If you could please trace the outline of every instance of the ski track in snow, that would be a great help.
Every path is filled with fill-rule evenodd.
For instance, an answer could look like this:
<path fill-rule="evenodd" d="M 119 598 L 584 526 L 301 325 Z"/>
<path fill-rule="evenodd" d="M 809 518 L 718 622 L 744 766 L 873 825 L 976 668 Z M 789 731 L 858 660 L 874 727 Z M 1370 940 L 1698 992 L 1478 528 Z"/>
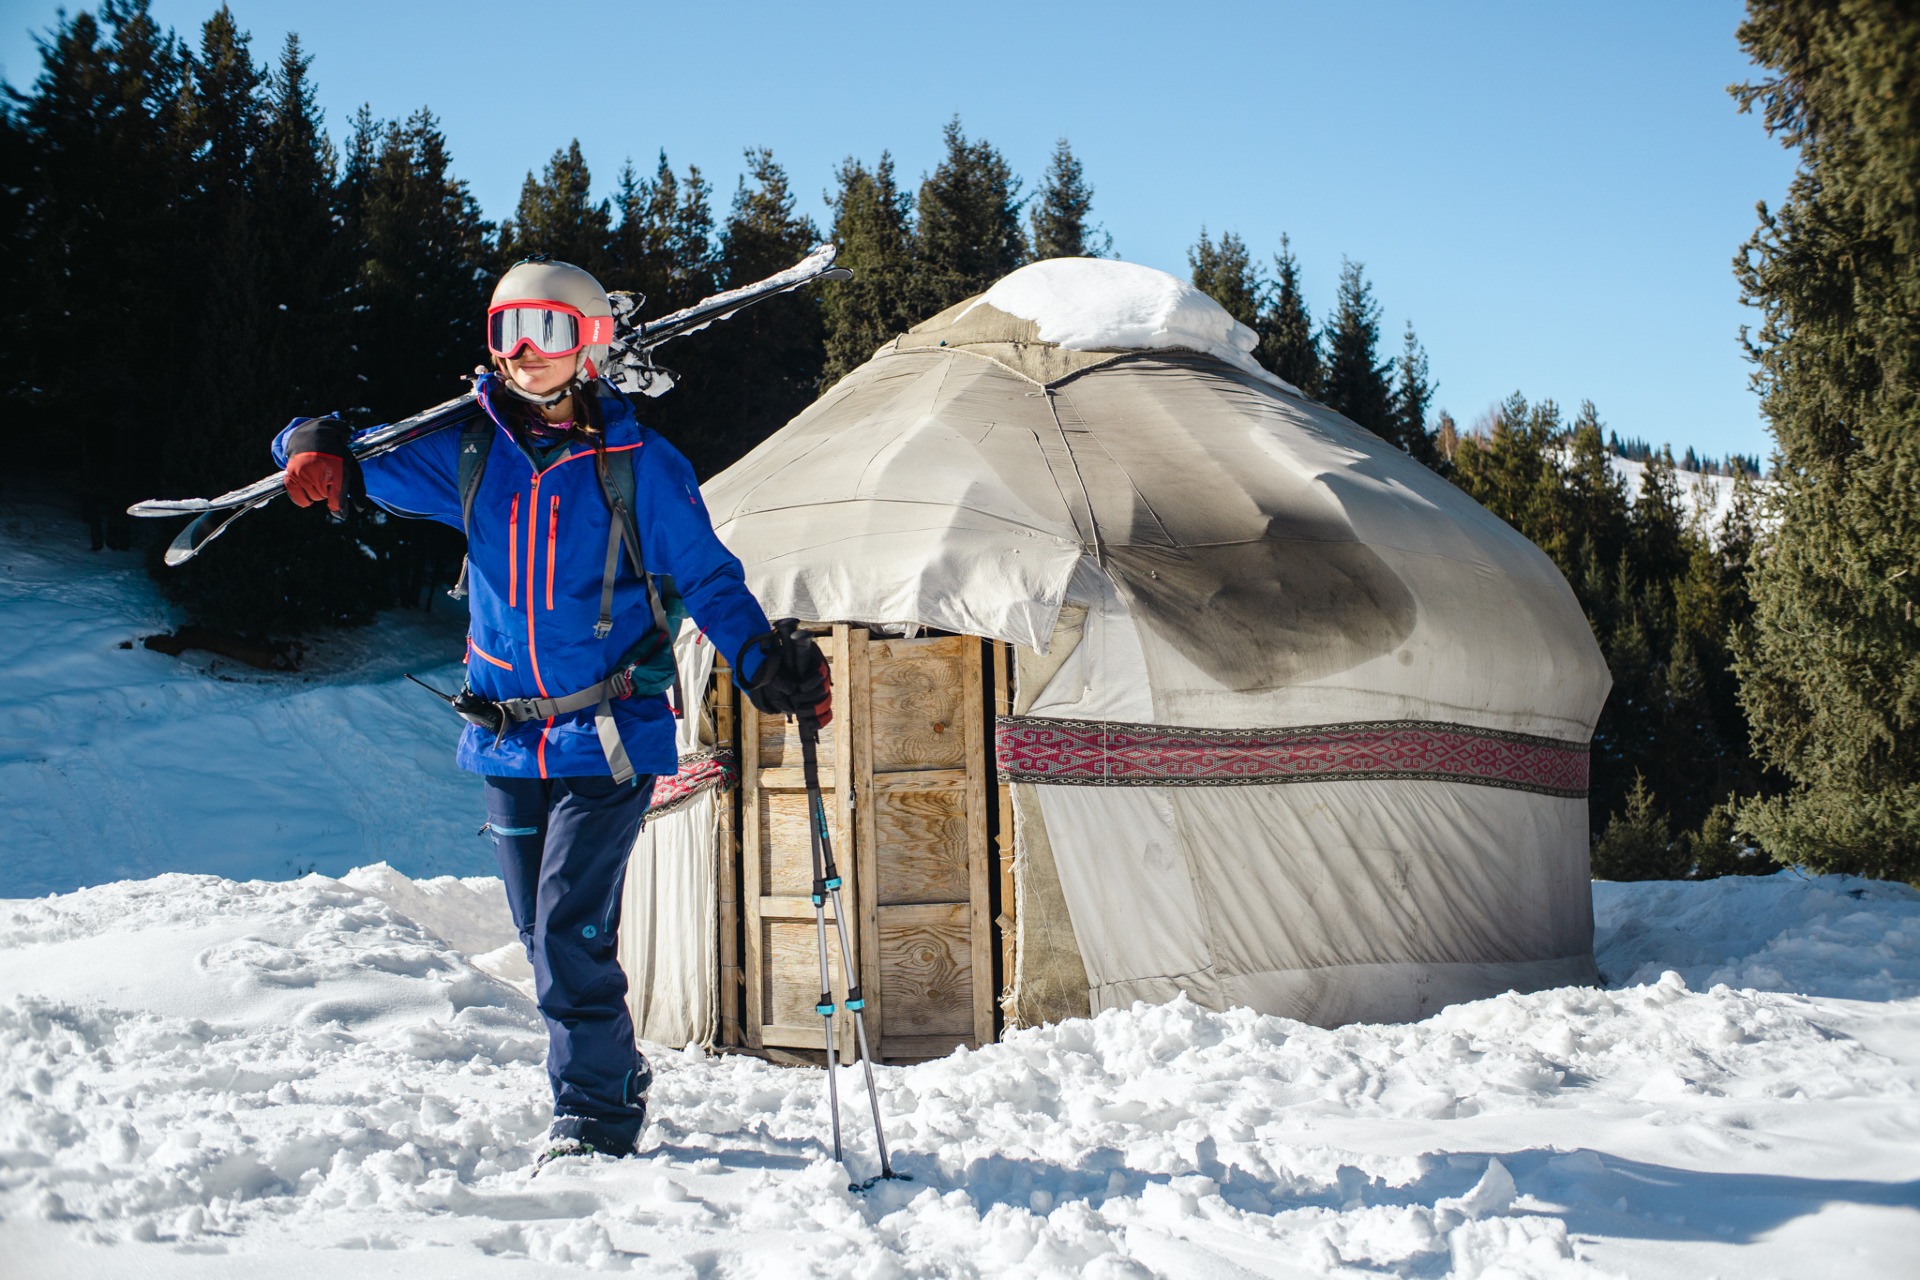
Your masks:
<path fill-rule="evenodd" d="M 1920 1221 L 1920 894 L 1901 885 L 1787 874 L 1695 884 L 1596 885 L 1597 955 L 1609 986 L 1506 995 L 1447 1009 L 1419 1024 L 1327 1029 L 1180 1001 L 1010 1034 L 1000 1045 L 877 1074 L 896 1166 L 913 1179 L 850 1195 L 845 1183 L 876 1168 L 858 1071 L 841 1074 L 848 1168 L 829 1161 L 823 1073 L 656 1045 L 652 1118 L 637 1160 L 566 1160 L 528 1176 L 548 1115 L 543 1036 L 499 886 L 484 869 L 458 778 L 439 780 L 453 726 L 392 683 L 400 649 L 428 638 L 402 622 L 342 642 L 317 680 L 210 681 L 196 665 L 113 645 L 167 621 L 130 561 L 27 546 L 15 512 L 0 543 L 0 690 L 33 722 L 0 739 L 0 795 L 11 820 L 0 868 L 0 1061 L 0 1273 L 87 1276 L 533 1276 L 603 1269 L 673 1277 L 1906 1276 Z M 343 778 L 368 783 L 365 806 L 322 841 L 295 839 L 326 814 L 305 791 Z M 342 875 L 285 879 L 293 864 L 378 860 Z M 58 711 L 23 700 L 39 686 L 66 700 Z"/>

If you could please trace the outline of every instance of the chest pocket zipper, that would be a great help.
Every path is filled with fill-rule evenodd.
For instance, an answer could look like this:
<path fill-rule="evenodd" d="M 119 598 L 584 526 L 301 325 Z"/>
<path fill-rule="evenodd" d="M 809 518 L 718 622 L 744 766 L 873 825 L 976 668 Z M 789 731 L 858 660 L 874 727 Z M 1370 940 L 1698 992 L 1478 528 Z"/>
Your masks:
<path fill-rule="evenodd" d="M 510 510 L 509 533 L 509 609 L 515 608 L 517 604 L 517 525 L 519 501 L 519 496 L 516 492 Z"/>
<path fill-rule="evenodd" d="M 545 606 L 548 611 L 553 610 L 553 591 L 558 512 L 560 498 L 558 493 L 551 495 L 550 504 L 547 549 L 547 564 L 545 600 Z"/>

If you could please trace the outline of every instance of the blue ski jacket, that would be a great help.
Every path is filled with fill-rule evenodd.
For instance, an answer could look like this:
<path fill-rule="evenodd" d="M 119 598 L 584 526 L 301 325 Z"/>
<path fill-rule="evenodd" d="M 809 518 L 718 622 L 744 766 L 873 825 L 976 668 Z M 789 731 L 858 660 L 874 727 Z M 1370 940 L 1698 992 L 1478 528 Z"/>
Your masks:
<path fill-rule="evenodd" d="M 468 532 L 470 623 L 467 662 L 469 687 L 488 699 L 562 697 L 600 682 L 654 625 L 645 587 L 623 553 L 616 583 L 611 633 L 595 638 L 611 515 L 595 474 L 594 449 L 577 443 L 541 468 L 515 438 L 498 403 L 506 393 L 491 372 L 477 381 L 479 401 L 496 426 Z M 693 620 L 729 660 L 770 624 L 745 586 L 742 565 L 716 537 L 691 467 L 679 451 L 638 422 L 624 395 L 602 396 L 607 463 L 635 468 L 635 513 L 647 569 L 672 578 Z M 459 741 L 457 762 L 477 774 L 514 777 L 598 776 L 610 770 L 589 709 L 511 728 L 497 744 L 491 733 L 469 724 Z M 367 496 L 391 513 L 461 526 L 457 455 L 463 432 L 450 428 L 362 463 Z M 673 716 L 664 694 L 613 701 L 615 722 L 636 772 L 672 776 L 678 769 Z M 273 455 L 285 467 L 287 436 L 304 417 L 275 437 Z"/>

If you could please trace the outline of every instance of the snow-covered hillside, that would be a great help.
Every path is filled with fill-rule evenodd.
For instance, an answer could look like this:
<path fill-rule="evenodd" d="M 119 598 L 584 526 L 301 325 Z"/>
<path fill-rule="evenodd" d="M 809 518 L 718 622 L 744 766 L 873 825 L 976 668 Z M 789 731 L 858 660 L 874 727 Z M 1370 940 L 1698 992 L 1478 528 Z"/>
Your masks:
<path fill-rule="evenodd" d="M 1674 476 L 1684 511 L 1699 518 L 1703 528 L 1710 534 L 1716 532 L 1732 507 L 1735 485 L 1734 477 L 1676 470 Z M 1638 499 L 1647 469 L 1645 463 L 1615 455 L 1609 455 L 1609 462 L 1615 474 L 1624 479 L 1629 497 L 1634 500 Z"/>
<path fill-rule="evenodd" d="M 1900 885 L 1798 876 L 1595 888 L 1599 963 L 1609 986 L 1484 999 L 1410 1026 L 1316 1027 L 1178 1002 L 1013 1034 L 1004 1044 L 879 1075 L 900 1181 L 857 1197 L 827 1156 L 823 1073 L 649 1045 L 658 1076 L 641 1158 L 620 1162 L 562 1161 L 530 1179 L 528 1162 L 547 1119 L 544 1043 L 498 883 L 488 877 L 472 792 L 447 763 L 454 726 L 396 673 L 457 654 L 459 633 L 404 620 L 335 642 L 312 679 L 218 671 L 117 644 L 168 621 L 130 557 L 89 557 L 43 516 L 9 507 L 0 523 L 0 800 L 0 1275 L 555 1277 L 590 1268 L 683 1277 L 1907 1276 L 1920 1230 L 1920 894 Z M 853 1176 L 874 1169 L 856 1073 L 842 1076 Z M 324 792 L 353 780 L 366 808 L 333 813 Z"/>
<path fill-rule="evenodd" d="M 473 834 L 484 818 L 479 785 L 452 763 L 458 719 L 401 673 L 420 673 L 441 688 L 458 687 L 465 615 L 448 600 L 436 616 L 396 614 L 372 629 L 343 632 L 311 644 L 301 675 L 268 674 L 194 650 L 177 659 L 143 648 L 140 637 L 173 629 L 172 614 L 132 553 L 89 553 L 82 525 L 48 508 L 16 501 L 0 506 L 0 791 L 1 896 L 37 895 L 111 880 L 181 870 L 284 879 L 309 869 L 334 874 L 383 859 L 416 876 L 491 871 L 491 847 Z"/>

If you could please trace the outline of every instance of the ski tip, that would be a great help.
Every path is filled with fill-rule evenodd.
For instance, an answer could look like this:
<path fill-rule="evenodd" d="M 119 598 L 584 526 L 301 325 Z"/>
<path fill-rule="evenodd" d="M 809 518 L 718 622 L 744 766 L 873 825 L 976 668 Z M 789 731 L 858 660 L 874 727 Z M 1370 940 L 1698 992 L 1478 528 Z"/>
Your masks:
<path fill-rule="evenodd" d="M 823 281 L 842 281 L 854 278 L 854 273 L 848 268 L 835 266 L 825 271 L 818 278 Z"/>
<path fill-rule="evenodd" d="M 185 499 L 175 500 L 155 499 L 136 502 L 127 508 L 127 513 L 132 516 L 148 518 L 200 513 L 210 509 L 210 504 L 204 499 Z"/>

